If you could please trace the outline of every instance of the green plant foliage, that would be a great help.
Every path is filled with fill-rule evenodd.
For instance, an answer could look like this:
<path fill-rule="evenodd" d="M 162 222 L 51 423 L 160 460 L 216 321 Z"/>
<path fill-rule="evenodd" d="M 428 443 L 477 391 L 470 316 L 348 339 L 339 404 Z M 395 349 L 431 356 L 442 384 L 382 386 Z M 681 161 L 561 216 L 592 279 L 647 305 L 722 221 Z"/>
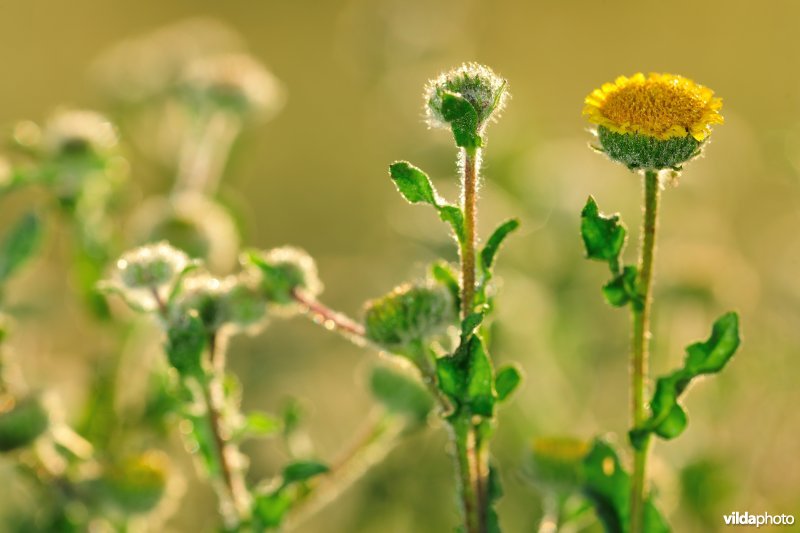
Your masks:
<path fill-rule="evenodd" d="M 35 213 L 31 212 L 25 215 L 13 226 L 0 245 L 0 284 L 4 283 L 11 276 L 35 253 L 42 239 L 43 229 L 41 220 Z"/>
<path fill-rule="evenodd" d="M 193 313 L 189 313 L 179 317 L 171 323 L 167 332 L 167 339 L 165 350 L 169 362 L 178 372 L 183 377 L 199 377 L 203 375 L 202 360 L 202 355 L 207 345 L 207 339 L 208 333 L 200 317 Z"/>
<path fill-rule="evenodd" d="M 464 216 L 461 208 L 447 203 L 440 199 L 428 175 L 418 168 L 405 161 L 401 161 L 390 164 L 390 175 L 402 196 L 411 203 L 425 203 L 434 207 L 442 220 L 450 225 L 459 243 L 463 243 L 465 238 L 464 229 Z"/>
<path fill-rule="evenodd" d="M 500 247 L 508 235 L 519 228 L 520 223 L 519 219 L 509 219 L 498 226 L 488 239 L 480 254 L 481 260 L 481 265 L 485 276 L 490 272 L 494 265 L 495 258 Z"/>
<path fill-rule="evenodd" d="M 497 393 L 497 399 L 502 402 L 507 400 L 516 390 L 522 382 L 522 371 L 515 365 L 510 365 L 499 368 L 495 380 L 495 389 Z"/>
<path fill-rule="evenodd" d="M 594 198 L 590 196 L 581 213 L 581 233 L 588 258 L 607 262 L 611 265 L 618 264 L 619 257 L 625 244 L 627 231 L 618 214 L 610 215 L 601 214 Z"/>
<path fill-rule="evenodd" d="M 370 388 L 375 398 L 379 401 L 391 412 L 406 416 L 418 423 L 424 422 L 428 417 L 434 406 L 433 398 L 418 381 L 404 372 L 383 365 L 374 367 L 370 377 Z"/>
<path fill-rule="evenodd" d="M 0 452 L 8 452 L 31 444 L 48 429 L 50 423 L 48 414 L 39 397 L 34 395 L 20 400 L 10 409 L 0 413 Z"/>
<path fill-rule="evenodd" d="M 452 356 L 441 357 L 437 361 L 437 373 L 440 389 L 456 404 L 458 414 L 463 410 L 473 415 L 488 417 L 493 416 L 495 403 L 497 399 L 494 382 L 494 371 L 491 360 L 487 354 L 482 340 L 476 335 L 472 335 L 463 342 Z"/>
<path fill-rule="evenodd" d="M 597 439 L 583 460 L 581 471 L 581 484 L 584 495 L 592 501 L 596 512 L 607 533 L 625 533 L 629 532 L 630 502 L 630 475 L 624 470 L 614 449 L 604 441 Z M 671 530 L 650 499 L 645 502 L 643 530 L 649 533 L 667 533 Z"/>
<path fill-rule="evenodd" d="M 638 273 L 636 268 L 632 266 L 624 266 L 621 272 L 605 285 L 603 286 L 602 290 L 604 297 L 609 304 L 616 307 L 623 307 L 631 302 L 637 309 L 643 305 L 642 297 L 638 294 L 636 286 Z"/>
<path fill-rule="evenodd" d="M 655 390 L 650 403 L 651 415 L 643 424 L 632 429 L 629 435 L 632 444 L 639 449 L 643 446 L 648 436 L 653 433 L 664 439 L 671 439 L 680 435 L 685 429 L 688 422 L 686 413 L 677 401 L 693 380 L 699 376 L 719 373 L 735 353 L 740 343 L 738 314 L 730 312 L 721 317 L 713 324 L 711 336 L 704 342 L 695 343 L 687 347 L 683 367 L 657 380 Z"/>

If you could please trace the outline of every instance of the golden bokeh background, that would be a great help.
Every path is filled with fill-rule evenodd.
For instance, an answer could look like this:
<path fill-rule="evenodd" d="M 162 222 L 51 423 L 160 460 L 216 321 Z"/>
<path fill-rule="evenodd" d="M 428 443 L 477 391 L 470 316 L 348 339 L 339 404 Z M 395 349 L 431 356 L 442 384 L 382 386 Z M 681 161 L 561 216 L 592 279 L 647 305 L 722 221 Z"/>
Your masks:
<path fill-rule="evenodd" d="M 487 64 L 509 80 L 512 98 L 500 121 L 489 128 L 479 226 L 484 237 L 502 218 L 521 216 L 524 228 L 508 242 L 499 261 L 500 291 L 493 349 L 498 362 L 519 361 L 528 379 L 511 404 L 502 409 L 493 451 L 502 465 L 506 494 L 498 509 L 508 532 L 534 531 L 543 511 L 540 496 L 521 475 L 530 441 L 537 436 L 615 434 L 621 444 L 627 425 L 627 314 L 602 302 L 603 266 L 584 260 L 579 234 L 579 211 L 590 193 L 605 211 L 620 211 L 635 240 L 640 217 L 640 185 L 637 176 L 593 153 L 581 112 L 583 97 L 602 82 L 641 70 L 679 73 L 712 88 L 724 99 L 725 125 L 717 127 L 703 158 L 689 165 L 678 186 L 664 192 L 656 272 L 656 302 L 652 367 L 655 375 L 679 365 L 685 345 L 706 337 L 713 319 L 730 308 L 740 311 L 744 343 L 724 375 L 700 383 L 685 397 L 691 425 L 678 440 L 655 445 L 653 476 L 662 505 L 677 531 L 721 531 L 723 512 L 800 512 L 800 232 L 800 3 L 785 0 L 759 5 L 748 1 L 578 1 L 545 2 L 454 0 L 207 1 L 187 0 L 123 2 L 31 0 L 0 5 L 0 125 L 7 133 L 19 119 L 41 120 L 61 104 L 115 112 L 96 83 L 97 58 L 121 40 L 190 18 L 210 18 L 238 33 L 249 51 L 272 70 L 286 88 L 286 106 L 273 120 L 247 129 L 234 151 L 219 196 L 238 213 L 245 245 L 266 248 L 291 242 L 317 257 L 327 304 L 357 316 L 363 302 L 423 273 L 426 264 L 440 255 L 455 257 L 445 228 L 430 210 L 404 203 L 387 177 L 387 164 L 405 158 L 429 172 L 444 195 L 456 198 L 455 151 L 446 132 L 428 130 L 423 121 L 421 92 L 426 81 L 442 70 L 472 60 Z M 274 410 L 288 394 L 311 406 L 307 422 L 320 457 L 332 458 L 373 408 L 365 377 L 374 355 L 303 321 L 275 319 L 260 336 L 233 340 L 229 360 L 244 384 L 244 407 Z M 10 343 L 31 384 L 56 390 L 67 417 L 86 398 L 92 372 L 114 346 L 110 331 L 98 329 L 83 310 L 64 266 L 69 256 L 56 220 L 51 221 L 43 255 L 9 287 L 8 299 L 24 309 Z M 456 520 L 453 484 L 441 426 L 411 436 L 343 496 L 296 531 L 382 533 L 450 531 Z M 168 527 L 173 531 L 211 531 L 215 497 L 180 457 L 176 463 L 187 470 L 187 491 Z M 122 229 L 143 198 L 169 189 L 171 177 L 130 142 L 126 146 L 131 166 L 130 203 L 118 216 Z M 276 445 L 255 441 L 247 445 L 253 479 L 271 475 L 284 459 Z M 0 216 L 5 227 L 28 197 L 4 202 Z M 0 461 L 0 479 L 11 474 Z"/>

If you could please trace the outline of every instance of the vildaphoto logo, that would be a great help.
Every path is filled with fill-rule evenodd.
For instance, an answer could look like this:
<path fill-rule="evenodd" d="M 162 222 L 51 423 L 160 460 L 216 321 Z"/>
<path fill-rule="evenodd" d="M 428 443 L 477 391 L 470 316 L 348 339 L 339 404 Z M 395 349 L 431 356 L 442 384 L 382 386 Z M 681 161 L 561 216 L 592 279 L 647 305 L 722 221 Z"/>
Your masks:
<path fill-rule="evenodd" d="M 771 515 L 769 513 L 753 514 L 746 512 L 742 513 L 734 512 L 723 516 L 725 525 L 754 525 L 757 527 L 768 525 L 792 525 L 796 522 L 794 516 L 789 514 Z"/>

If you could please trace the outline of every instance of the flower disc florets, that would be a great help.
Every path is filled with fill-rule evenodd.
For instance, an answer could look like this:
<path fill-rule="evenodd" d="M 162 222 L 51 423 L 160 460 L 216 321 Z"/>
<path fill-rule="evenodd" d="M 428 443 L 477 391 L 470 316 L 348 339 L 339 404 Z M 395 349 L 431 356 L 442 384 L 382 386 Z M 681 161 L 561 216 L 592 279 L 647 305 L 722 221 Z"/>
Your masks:
<path fill-rule="evenodd" d="M 493 72 L 490 68 L 476 63 L 465 63 L 459 67 L 441 74 L 437 78 L 430 81 L 425 89 L 426 111 L 429 124 L 433 127 L 442 127 L 449 128 L 451 120 L 443 106 L 443 96 L 448 92 L 459 96 L 466 100 L 474 109 L 477 115 L 477 126 L 479 130 L 497 113 L 503 108 L 508 97 L 507 88 L 507 81 Z"/>
<path fill-rule="evenodd" d="M 698 154 L 702 145 L 710 134 L 713 125 L 723 123 L 723 118 L 719 112 L 723 102 L 711 90 L 688 79 L 676 75 L 651 73 L 647 77 L 639 73 L 629 78 L 622 76 L 594 91 L 586 97 L 583 113 L 590 121 L 598 126 L 597 132 L 602 150 L 612 159 L 620 162 L 632 169 L 660 170 L 669 168 L 678 169 L 680 165 Z"/>
<path fill-rule="evenodd" d="M 415 344 L 424 343 L 444 333 L 446 329 L 457 322 L 456 309 L 451 292 L 439 284 L 426 283 L 422 284 L 403 284 L 387 295 L 371 301 L 366 304 L 364 320 L 367 338 L 387 350 L 395 353 L 411 355 Z"/>
<path fill-rule="evenodd" d="M 102 115 L 93 111 L 79 110 L 63 110 L 55 113 L 46 123 L 42 135 L 42 148 L 49 157 L 61 157 L 93 155 L 99 157 L 107 154 L 117 146 L 118 140 L 116 130 L 110 121 Z"/>

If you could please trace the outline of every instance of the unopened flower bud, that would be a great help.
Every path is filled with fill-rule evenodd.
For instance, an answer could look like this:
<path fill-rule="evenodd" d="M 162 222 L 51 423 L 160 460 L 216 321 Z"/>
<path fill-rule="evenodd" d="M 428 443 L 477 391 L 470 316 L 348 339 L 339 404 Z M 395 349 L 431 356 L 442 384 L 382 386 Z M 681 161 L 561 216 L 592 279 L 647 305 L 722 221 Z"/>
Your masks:
<path fill-rule="evenodd" d="M 426 108 L 429 124 L 433 127 L 442 127 L 449 128 L 451 120 L 443 106 L 443 96 L 448 92 L 459 96 L 466 100 L 474 109 L 477 115 L 477 130 L 479 131 L 487 122 L 491 118 L 503 108 L 508 97 L 507 86 L 507 81 L 493 72 L 490 68 L 476 63 L 466 63 L 461 66 L 441 74 L 437 78 L 430 81 L 425 89 Z"/>
<path fill-rule="evenodd" d="M 294 247 L 286 246 L 272 249 L 262 254 L 251 254 L 243 260 L 254 265 L 260 270 L 262 288 L 269 302 L 279 304 L 292 304 L 295 300 L 293 294 L 294 290 L 302 290 L 307 296 L 314 298 L 322 292 L 322 285 L 319 279 L 316 265 L 312 257 L 306 251 Z"/>
<path fill-rule="evenodd" d="M 366 337 L 388 351 L 406 354 L 416 344 L 427 342 L 444 333 L 447 327 L 455 324 L 457 320 L 455 307 L 452 295 L 445 287 L 437 284 L 406 284 L 396 288 L 387 295 L 366 303 L 365 317 Z"/>
<path fill-rule="evenodd" d="M 53 158 L 66 157 L 82 157 L 91 156 L 102 157 L 112 151 L 118 145 L 118 138 L 115 128 L 107 118 L 97 112 L 84 110 L 62 110 L 55 113 L 46 123 L 42 135 L 42 147 L 46 155 Z"/>
<path fill-rule="evenodd" d="M 181 86 L 191 100 L 202 102 L 211 102 L 244 115 L 272 116 L 283 106 L 284 92 L 279 81 L 260 63 L 247 54 L 225 54 L 201 58 L 189 64 L 182 76 Z"/>
<path fill-rule="evenodd" d="M 154 244 L 146 245 L 130 251 L 122 255 L 116 264 L 119 279 L 124 286 L 132 289 L 151 288 L 159 288 L 169 285 L 189 263 L 189 258 L 185 253 L 172 247 L 166 241 Z"/>
<path fill-rule="evenodd" d="M 0 397 L 0 452 L 6 452 L 29 445 L 49 427 L 49 416 L 39 396 L 33 395 L 15 402 L 11 397 L 4 400 Z"/>

